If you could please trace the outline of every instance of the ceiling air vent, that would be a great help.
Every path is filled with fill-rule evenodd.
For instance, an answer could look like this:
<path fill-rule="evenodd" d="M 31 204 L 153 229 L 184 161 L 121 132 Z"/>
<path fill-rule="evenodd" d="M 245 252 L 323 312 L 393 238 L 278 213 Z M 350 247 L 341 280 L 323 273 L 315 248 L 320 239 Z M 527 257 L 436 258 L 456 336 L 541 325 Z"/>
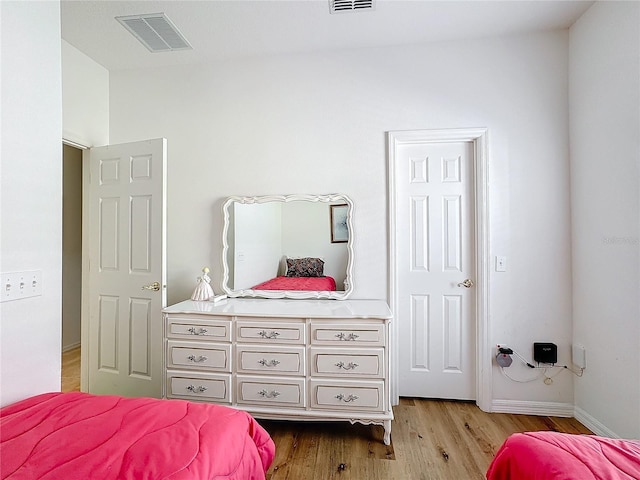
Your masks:
<path fill-rule="evenodd" d="M 354 11 L 361 10 L 374 10 L 374 0 L 329 0 L 330 6 L 330 13 L 341 13 Z"/>
<path fill-rule="evenodd" d="M 147 49 L 153 53 L 192 49 L 192 47 L 184 37 L 177 29 L 164 13 L 159 13 L 155 14 L 149 14 L 125 16 L 119 16 L 114 18 L 120 23 L 142 43 Z"/>

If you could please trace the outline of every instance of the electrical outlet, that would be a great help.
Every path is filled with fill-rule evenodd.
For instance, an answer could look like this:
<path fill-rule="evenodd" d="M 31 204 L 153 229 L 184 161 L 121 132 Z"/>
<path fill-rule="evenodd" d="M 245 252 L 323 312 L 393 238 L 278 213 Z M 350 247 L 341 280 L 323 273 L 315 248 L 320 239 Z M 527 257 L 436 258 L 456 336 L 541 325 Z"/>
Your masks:
<path fill-rule="evenodd" d="M 572 347 L 572 360 L 573 364 L 582 369 L 586 369 L 586 350 L 584 346 L 580 344 L 574 344 Z"/>
<path fill-rule="evenodd" d="M 513 352 L 506 344 L 502 343 L 498 343 L 496 346 L 496 361 L 498 365 L 503 368 L 509 367 L 512 363 L 513 360 L 511 356 Z"/>

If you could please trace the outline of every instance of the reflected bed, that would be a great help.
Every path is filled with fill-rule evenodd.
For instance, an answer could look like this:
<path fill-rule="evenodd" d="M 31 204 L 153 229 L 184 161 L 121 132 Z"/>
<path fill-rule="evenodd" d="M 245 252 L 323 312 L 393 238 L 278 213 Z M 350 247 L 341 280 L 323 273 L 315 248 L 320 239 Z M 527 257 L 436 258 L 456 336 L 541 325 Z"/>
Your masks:
<path fill-rule="evenodd" d="M 336 291 L 336 284 L 335 279 L 329 276 L 319 277 L 295 277 L 279 276 L 252 287 L 253 290 L 276 290 L 299 291 Z"/>

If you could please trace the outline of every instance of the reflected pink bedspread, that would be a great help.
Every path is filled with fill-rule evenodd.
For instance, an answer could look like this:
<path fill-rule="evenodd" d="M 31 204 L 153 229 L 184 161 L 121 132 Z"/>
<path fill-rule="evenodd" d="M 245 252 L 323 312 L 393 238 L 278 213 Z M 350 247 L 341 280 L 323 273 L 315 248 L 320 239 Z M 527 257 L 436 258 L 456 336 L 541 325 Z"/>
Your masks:
<path fill-rule="evenodd" d="M 252 287 L 253 290 L 292 290 L 315 291 L 336 291 L 336 284 L 335 279 L 329 276 L 319 277 L 293 277 L 279 276 Z"/>
<path fill-rule="evenodd" d="M 13 480 L 34 479 L 94 480 L 111 479 L 263 479 L 274 457 L 275 447 L 268 433 L 246 412 L 217 405 L 175 400 L 163 400 L 147 398 L 126 398 L 115 396 L 96 396 L 78 392 L 68 393 L 49 393 L 33 397 L 0 409 L 0 478 Z"/>
<path fill-rule="evenodd" d="M 544 431 L 513 434 L 506 440 L 498 451 L 487 472 L 487 480 L 619 480 L 640 479 L 640 441 L 632 440 L 621 440 L 589 435 L 575 435 Z"/>

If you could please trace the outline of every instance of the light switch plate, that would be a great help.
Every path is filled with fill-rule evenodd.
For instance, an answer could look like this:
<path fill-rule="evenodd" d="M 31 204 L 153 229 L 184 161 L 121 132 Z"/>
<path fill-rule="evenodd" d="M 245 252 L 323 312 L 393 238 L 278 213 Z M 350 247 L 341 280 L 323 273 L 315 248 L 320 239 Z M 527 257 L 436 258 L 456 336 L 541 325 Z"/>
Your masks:
<path fill-rule="evenodd" d="M 0 273 L 0 302 L 18 300 L 42 295 L 42 270 L 31 270 L 33 271 L 14 272 Z"/>
<path fill-rule="evenodd" d="M 13 299 L 14 294 L 13 290 L 16 283 L 14 279 L 17 281 L 16 275 L 12 273 L 2 273 L 0 276 L 0 302 L 9 301 Z"/>
<path fill-rule="evenodd" d="M 507 257 L 505 256 L 496 256 L 495 259 L 496 263 L 495 264 L 495 268 L 496 272 L 506 272 L 507 270 Z"/>

